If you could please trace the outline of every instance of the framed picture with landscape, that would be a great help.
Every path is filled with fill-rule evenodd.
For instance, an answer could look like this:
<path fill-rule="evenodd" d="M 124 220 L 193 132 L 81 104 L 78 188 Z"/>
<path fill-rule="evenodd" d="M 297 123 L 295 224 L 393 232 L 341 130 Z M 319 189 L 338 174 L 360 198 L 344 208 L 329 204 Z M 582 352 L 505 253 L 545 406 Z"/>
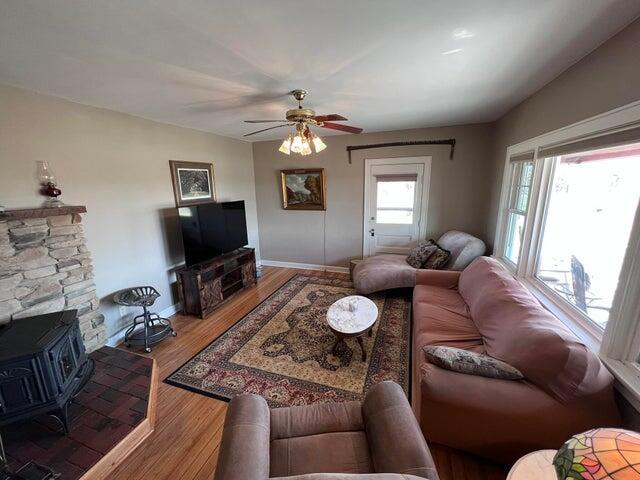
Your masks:
<path fill-rule="evenodd" d="M 326 210 L 326 186 L 324 173 L 324 169 L 297 169 L 293 170 L 281 170 L 281 184 L 283 200 L 283 209 L 290 210 Z"/>
<path fill-rule="evenodd" d="M 216 200 L 215 187 L 215 182 L 212 163 L 178 161 L 170 160 L 170 164 L 175 200 L 177 207 L 187 206 L 202 203 L 211 202 Z"/>

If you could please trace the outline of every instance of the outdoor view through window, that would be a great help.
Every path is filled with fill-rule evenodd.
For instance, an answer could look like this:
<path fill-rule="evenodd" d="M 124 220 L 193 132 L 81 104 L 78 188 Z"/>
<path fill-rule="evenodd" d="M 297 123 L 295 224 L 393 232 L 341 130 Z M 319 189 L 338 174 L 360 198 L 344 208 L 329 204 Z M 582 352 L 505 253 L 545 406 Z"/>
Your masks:
<path fill-rule="evenodd" d="M 398 180 L 392 179 L 378 179 L 377 184 L 377 223 L 386 224 L 413 224 L 413 213 L 415 189 L 416 180 Z"/>
<path fill-rule="evenodd" d="M 548 206 L 536 276 L 554 291 L 584 313 L 602 329 L 606 326 L 640 196 L 640 143 L 636 144 L 565 155 L 556 158 L 550 197 Z"/>

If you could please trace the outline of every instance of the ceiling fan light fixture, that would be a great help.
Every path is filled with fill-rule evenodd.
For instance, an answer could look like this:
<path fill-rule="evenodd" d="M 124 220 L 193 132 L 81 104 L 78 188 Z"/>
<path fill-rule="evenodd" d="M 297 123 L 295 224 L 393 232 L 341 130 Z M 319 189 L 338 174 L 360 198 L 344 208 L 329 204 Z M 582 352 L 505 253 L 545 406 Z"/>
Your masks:
<path fill-rule="evenodd" d="M 293 138 L 292 142 L 290 146 L 290 151 L 294 153 L 301 153 L 303 148 L 303 140 L 302 136 L 298 132 Z"/>
<path fill-rule="evenodd" d="M 321 152 L 322 150 L 326 149 L 326 145 L 319 136 L 314 133 L 311 134 L 313 144 L 316 152 L 317 153 Z"/>
<path fill-rule="evenodd" d="M 305 139 L 303 142 L 302 149 L 300 153 L 304 156 L 308 155 L 312 153 L 311 147 L 308 141 Z"/>
<path fill-rule="evenodd" d="M 279 151 L 289 156 L 291 152 L 292 136 L 290 133 L 287 138 L 283 141 L 279 149 Z"/>

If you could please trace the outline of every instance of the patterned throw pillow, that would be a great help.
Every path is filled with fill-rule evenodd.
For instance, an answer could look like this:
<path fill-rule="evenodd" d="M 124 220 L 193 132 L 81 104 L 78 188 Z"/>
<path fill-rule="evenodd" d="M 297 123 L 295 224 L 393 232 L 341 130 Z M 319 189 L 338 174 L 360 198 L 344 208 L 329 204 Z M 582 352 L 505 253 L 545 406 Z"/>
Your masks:
<path fill-rule="evenodd" d="M 428 258 L 423 264 L 421 268 L 426 269 L 432 269 L 436 270 L 443 269 L 447 263 L 451 255 L 451 252 L 441 247 L 435 242 L 432 240 L 428 241 L 432 242 L 436 249 Z"/>
<path fill-rule="evenodd" d="M 520 380 L 524 378 L 521 372 L 513 366 L 489 356 L 465 350 L 452 347 L 440 346 L 424 346 L 423 350 L 429 362 L 448 370 L 468 374 L 492 378 L 508 380 Z"/>
<path fill-rule="evenodd" d="M 419 243 L 410 251 L 405 261 L 411 266 L 415 268 L 420 268 L 437 249 L 437 247 L 431 239 L 427 241 L 423 241 Z"/>

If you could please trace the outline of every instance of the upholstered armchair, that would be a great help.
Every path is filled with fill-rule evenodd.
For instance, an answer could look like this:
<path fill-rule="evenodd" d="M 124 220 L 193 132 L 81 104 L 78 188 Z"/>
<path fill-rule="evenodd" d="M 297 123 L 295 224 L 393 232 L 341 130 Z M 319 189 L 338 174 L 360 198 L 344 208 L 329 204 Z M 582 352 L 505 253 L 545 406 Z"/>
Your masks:
<path fill-rule="evenodd" d="M 382 480 L 423 479 L 438 480 L 431 454 L 403 391 L 397 384 L 387 381 L 374 386 L 366 396 L 364 402 L 329 403 L 270 409 L 262 397 L 255 395 L 241 395 L 231 400 L 226 416 L 215 480 L 266 480 L 270 479 L 291 480 Z"/>
<path fill-rule="evenodd" d="M 396 288 L 411 288 L 415 286 L 417 269 L 406 263 L 406 255 L 388 254 L 383 254 L 366 258 L 357 264 L 353 272 L 353 280 L 355 289 L 362 294 L 368 294 L 378 291 Z M 486 247 L 483 241 L 467 233 L 455 230 L 451 230 L 442 235 L 436 242 L 442 247 L 452 253 L 445 267 L 445 270 L 462 271 L 476 258 L 483 255 L 486 251 Z"/>

